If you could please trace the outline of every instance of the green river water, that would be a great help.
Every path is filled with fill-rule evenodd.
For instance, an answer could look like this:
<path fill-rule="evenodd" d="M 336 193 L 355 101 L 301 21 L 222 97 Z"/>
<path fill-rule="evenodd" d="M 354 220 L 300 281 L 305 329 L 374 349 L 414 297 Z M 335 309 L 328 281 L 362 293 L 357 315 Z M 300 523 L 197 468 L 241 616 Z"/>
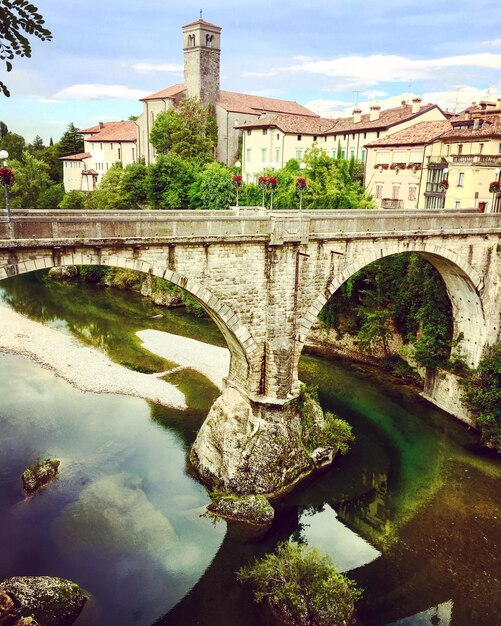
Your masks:
<path fill-rule="evenodd" d="M 181 412 L 133 398 L 81 392 L 22 356 L 0 354 L 0 503 L 1 579 L 14 575 L 54 575 L 72 579 L 93 595 L 76 626 L 193 626 L 263 626 L 267 623 L 246 588 L 236 582 L 234 572 L 243 564 L 274 549 L 278 542 L 291 538 L 317 546 L 365 589 L 358 607 L 361 624 L 494 626 L 501 623 L 501 513 L 499 505 L 500 460 L 480 449 L 478 435 L 421 399 L 412 389 L 394 384 L 387 375 L 345 362 L 302 355 L 300 380 L 317 385 L 323 408 L 333 410 L 351 423 L 357 439 L 347 456 L 337 458 L 331 470 L 310 480 L 279 503 L 274 525 L 264 537 L 248 537 L 238 528 L 200 516 L 209 499 L 187 465 L 187 452 L 218 391 L 202 374 L 186 369 L 168 378 L 185 393 L 189 409 Z M 182 310 L 165 311 L 135 293 L 53 282 L 38 273 L 0 282 L 1 303 L 103 350 L 115 361 L 144 372 L 164 371 L 175 365 L 144 350 L 134 332 L 151 328 L 223 346 L 224 340 L 210 320 L 193 318 Z M 20 473 L 38 457 L 61 458 L 60 479 L 29 500 L 22 497 Z"/>

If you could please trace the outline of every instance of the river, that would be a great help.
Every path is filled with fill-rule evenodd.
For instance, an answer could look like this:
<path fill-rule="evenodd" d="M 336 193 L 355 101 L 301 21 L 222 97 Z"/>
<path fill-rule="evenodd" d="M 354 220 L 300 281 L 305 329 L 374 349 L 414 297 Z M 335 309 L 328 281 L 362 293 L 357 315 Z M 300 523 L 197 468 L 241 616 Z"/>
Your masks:
<path fill-rule="evenodd" d="M 58 575 L 75 581 L 93 595 L 76 626 L 180 626 L 265 626 L 265 621 L 246 588 L 236 582 L 234 572 L 243 564 L 274 549 L 278 542 L 292 538 L 317 546 L 365 589 L 358 607 L 362 624 L 489 626 L 499 623 L 501 588 L 501 513 L 499 505 L 500 460 L 480 449 L 477 435 L 418 397 L 413 389 L 395 385 L 387 376 L 363 367 L 307 355 L 301 358 L 300 378 L 318 386 L 322 406 L 350 421 L 357 439 L 348 455 L 337 458 L 333 468 L 297 489 L 280 503 L 274 525 L 266 536 L 250 538 L 222 521 L 216 522 L 200 514 L 209 497 L 188 468 L 186 453 L 219 390 L 195 370 L 185 369 L 169 377 L 185 394 L 189 410 L 181 411 L 121 395 L 84 393 L 22 356 L 0 353 L 0 491 L 2 552 L 0 579 L 15 575 Z M 146 373 L 171 369 L 175 364 L 145 351 L 135 332 L 152 328 L 224 347 L 224 340 L 210 320 L 159 308 L 135 293 L 49 281 L 43 272 L 0 282 L 2 304 L 105 351 L 112 360 Z M 24 499 L 19 478 L 26 466 L 47 455 L 61 459 L 60 478 L 31 499 Z"/>

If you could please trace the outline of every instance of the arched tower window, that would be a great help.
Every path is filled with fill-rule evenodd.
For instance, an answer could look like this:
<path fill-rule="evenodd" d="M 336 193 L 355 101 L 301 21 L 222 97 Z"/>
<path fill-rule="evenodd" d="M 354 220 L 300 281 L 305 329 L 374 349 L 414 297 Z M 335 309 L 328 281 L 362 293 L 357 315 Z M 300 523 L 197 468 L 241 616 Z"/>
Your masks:
<path fill-rule="evenodd" d="M 195 35 L 193 34 L 192 34 L 188 36 L 188 46 L 191 47 L 195 47 L 196 43 Z"/>
<path fill-rule="evenodd" d="M 213 47 L 213 35 L 207 34 L 206 35 L 206 47 L 211 48 Z"/>

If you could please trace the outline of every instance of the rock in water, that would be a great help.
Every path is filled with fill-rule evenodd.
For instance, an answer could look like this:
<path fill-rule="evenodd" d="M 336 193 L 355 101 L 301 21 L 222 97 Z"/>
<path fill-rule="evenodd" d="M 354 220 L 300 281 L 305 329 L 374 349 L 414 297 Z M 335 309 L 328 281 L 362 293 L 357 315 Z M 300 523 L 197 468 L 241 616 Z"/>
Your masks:
<path fill-rule="evenodd" d="M 260 495 L 249 495 L 247 496 L 229 496 L 213 497 L 212 503 L 208 505 L 207 509 L 212 513 L 230 520 L 241 521 L 257 525 L 262 525 L 266 526 L 271 524 L 274 518 L 274 510 L 266 498 Z"/>
<path fill-rule="evenodd" d="M 26 495 L 30 496 L 34 494 L 42 487 L 57 477 L 60 461 L 56 459 L 47 459 L 38 461 L 24 471 L 22 477 L 23 487 Z"/>
<path fill-rule="evenodd" d="M 323 428 L 323 412 L 317 402 L 312 400 L 308 420 L 311 425 L 307 427 L 295 403 L 280 406 L 253 403 L 236 389 L 228 386 L 214 403 L 198 434 L 190 453 L 190 459 L 202 480 L 226 493 L 239 495 L 258 494 L 273 498 L 290 489 L 298 482 L 318 468 L 305 444 L 307 432 Z"/>
<path fill-rule="evenodd" d="M 3 619 L 7 616 L 10 615 L 15 607 L 13 600 L 4 592 L 0 590 L 0 623 L 3 623 Z"/>
<path fill-rule="evenodd" d="M 14 601 L 15 607 L 15 614 L 18 618 L 18 624 L 29 624 L 34 625 L 38 623 L 42 626 L 69 626 L 75 622 L 85 605 L 86 599 L 78 585 L 70 581 L 55 577 L 38 576 L 34 577 L 28 576 L 24 577 L 13 577 L 0 582 L 0 590 Z M 30 617 L 36 621 L 19 621 L 20 619 Z"/>

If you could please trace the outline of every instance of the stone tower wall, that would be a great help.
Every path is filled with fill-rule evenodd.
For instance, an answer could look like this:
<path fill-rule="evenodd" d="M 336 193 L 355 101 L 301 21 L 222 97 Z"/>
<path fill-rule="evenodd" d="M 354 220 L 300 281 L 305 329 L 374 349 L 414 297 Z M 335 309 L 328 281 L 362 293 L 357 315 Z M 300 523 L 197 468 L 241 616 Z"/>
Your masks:
<path fill-rule="evenodd" d="M 183 27 L 184 61 L 184 81 L 187 91 L 185 96 L 198 98 L 205 105 L 211 104 L 215 105 L 219 95 L 220 83 L 220 28 L 199 21 L 187 26 Z"/>

